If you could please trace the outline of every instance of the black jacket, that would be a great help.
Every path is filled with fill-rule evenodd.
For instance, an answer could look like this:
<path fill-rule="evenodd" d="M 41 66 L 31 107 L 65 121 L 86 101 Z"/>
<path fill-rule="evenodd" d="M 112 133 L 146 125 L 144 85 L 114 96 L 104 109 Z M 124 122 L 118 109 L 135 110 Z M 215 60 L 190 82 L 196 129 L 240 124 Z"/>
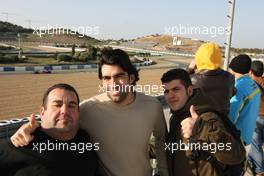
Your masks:
<path fill-rule="evenodd" d="M 200 88 L 205 95 L 211 98 L 217 109 L 223 113 L 227 115 L 229 112 L 230 102 L 230 98 L 234 95 L 235 91 L 235 86 L 234 88 L 235 80 L 235 79 L 233 75 L 232 75 L 228 72 L 221 69 L 216 69 L 218 70 L 203 70 L 198 72 L 191 75 L 192 82 L 195 88 Z"/>
<path fill-rule="evenodd" d="M 95 147 L 91 147 L 89 136 L 83 130 L 79 130 L 76 136 L 72 140 L 68 141 L 62 141 L 53 139 L 48 136 L 40 130 L 38 128 L 34 134 L 34 139 L 27 147 L 17 148 L 13 146 L 10 140 L 6 141 L 0 141 L 0 171 L 1 175 L 6 176 L 73 176 L 83 176 L 81 175 L 90 176 L 94 176 L 97 168 L 97 157 L 95 151 L 90 149 Z"/>

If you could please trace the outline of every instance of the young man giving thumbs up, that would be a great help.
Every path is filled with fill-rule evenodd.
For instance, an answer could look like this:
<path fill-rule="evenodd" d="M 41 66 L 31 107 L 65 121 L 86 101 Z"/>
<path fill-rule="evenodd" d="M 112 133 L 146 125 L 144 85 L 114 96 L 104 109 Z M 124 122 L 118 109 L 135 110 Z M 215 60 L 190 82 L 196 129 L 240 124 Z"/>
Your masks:
<path fill-rule="evenodd" d="M 226 170 L 243 162 L 245 156 L 245 151 L 243 146 L 240 141 L 234 138 L 222 119 L 228 117 L 221 117 L 221 112 L 218 111 L 217 108 L 211 100 L 204 96 L 200 89 L 193 89 L 189 75 L 184 69 L 174 69 L 164 73 L 161 79 L 164 89 L 164 93 L 165 99 L 171 110 L 172 115 L 170 119 L 170 126 L 168 134 L 166 138 L 166 145 L 169 173 L 170 176 L 196 176 L 194 175 L 207 176 L 240 175 L 240 173 L 232 173 Z"/>

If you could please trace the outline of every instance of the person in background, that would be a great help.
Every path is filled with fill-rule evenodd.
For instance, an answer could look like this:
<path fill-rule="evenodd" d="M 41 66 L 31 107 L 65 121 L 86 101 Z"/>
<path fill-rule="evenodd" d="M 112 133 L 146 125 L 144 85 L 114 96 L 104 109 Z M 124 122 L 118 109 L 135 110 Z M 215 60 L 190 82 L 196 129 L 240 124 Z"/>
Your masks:
<path fill-rule="evenodd" d="M 264 85 L 263 68 L 263 62 L 259 61 L 253 61 L 251 65 L 251 68 L 249 74 L 252 79 L 257 83 L 261 91 L 261 95 L 260 108 L 259 115 L 256 123 L 256 127 L 252 137 L 252 139 L 248 156 L 248 160 L 250 163 L 256 175 L 257 176 L 264 176 L 264 155 L 263 151 L 264 137 Z"/>
<path fill-rule="evenodd" d="M 200 88 L 203 93 L 211 98 L 214 103 L 216 108 L 223 114 L 228 115 L 230 106 L 230 100 L 234 93 L 235 88 L 234 87 L 235 80 L 233 75 L 226 71 L 222 69 L 222 60 L 221 49 L 217 44 L 213 43 L 205 43 L 200 46 L 195 55 L 195 59 L 191 62 L 187 70 L 191 77 L 192 83 L 195 88 Z"/>
<path fill-rule="evenodd" d="M 251 66 L 251 59 L 248 55 L 242 54 L 232 59 L 229 65 L 230 71 L 235 77 L 235 85 L 236 91 L 235 95 L 231 98 L 230 103 L 230 109 L 229 118 L 236 126 L 241 132 L 241 136 L 246 145 L 251 144 L 252 136 L 256 126 L 256 120 L 258 116 L 260 104 L 260 90 L 257 84 L 252 80 L 248 74 L 250 70 Z"/>

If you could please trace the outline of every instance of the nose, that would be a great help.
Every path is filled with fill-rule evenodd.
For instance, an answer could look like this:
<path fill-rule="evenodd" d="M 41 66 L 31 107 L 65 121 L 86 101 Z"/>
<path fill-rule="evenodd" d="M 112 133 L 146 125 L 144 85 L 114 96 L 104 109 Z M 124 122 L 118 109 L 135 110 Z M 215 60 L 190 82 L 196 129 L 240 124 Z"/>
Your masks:
<path fill-rule="evenodd" d="M 117 85 L 117 84 L 119 81 L 119 79 L 117 77 L 113 76 L 112 78 L 111 76 L 110 83 L 112 86 Z"/>
<path fill-rule="evenodd" d="M 61 107 L 61 113 L 63 114 L 67 114 L 68 112 L 68 108 L 66 104 L 63 104 Z"/>
<path fill-rule="evenodd" d="M 166 95 L 166 97 L 168 100 L 174 98 L 174 93 L 171 91 L 169 91 Z"/>
<path fill-rule="evenodd" d="M 119 84 L 118 79 L 114 77 L 111 77 L 111 78 L 108 83 L 108 85 L 107 85 L 110 90 L 114 90 L 116 86 L 120 85 Z"/>

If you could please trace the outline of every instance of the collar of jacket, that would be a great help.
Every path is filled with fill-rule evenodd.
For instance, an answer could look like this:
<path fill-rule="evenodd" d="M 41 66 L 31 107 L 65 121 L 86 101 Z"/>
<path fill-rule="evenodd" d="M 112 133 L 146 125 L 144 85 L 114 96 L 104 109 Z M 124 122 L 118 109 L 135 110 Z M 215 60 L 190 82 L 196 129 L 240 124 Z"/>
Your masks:
<path fill-rule="evenodd" d="M 254 77 L 253 80 L 264 89 L 264 77 Z"/>
<path fill-rule="evenodd" d="M 211 76 L 217 75 L 223 72 L 224 71 L 220 68 L 215 70 L 210 70 L 204 69 L 197 72 L 197 74 L 201 74 Z"/>
<path fill-rule="evenodd" d="M 248 74 L 244 74 L 246 75 L 243 75 L 236 79 L 236 82 L 240 80 L 247 79 L 251 79 L 249 75 Z"/>
<path fill-rule="evenodd" d="M 184 107 L 177 111 L 172 111 L 171 109 L 172 117 L 178 119 L 176 120 L 181 122 L 184 119 L 188 117 L 190 117 L 190 106 L 193 105 L 194 105 L 196 112 L 200 115 L 205 112 L 212 111 L 217 111 L 217 109 L 215 109 L 213 101 L 208 97 L 205 96 L 199 88 L 197 88 L 193 90 L 193 92 L 192 96 L 190 96 L 186 103 Z"/>

